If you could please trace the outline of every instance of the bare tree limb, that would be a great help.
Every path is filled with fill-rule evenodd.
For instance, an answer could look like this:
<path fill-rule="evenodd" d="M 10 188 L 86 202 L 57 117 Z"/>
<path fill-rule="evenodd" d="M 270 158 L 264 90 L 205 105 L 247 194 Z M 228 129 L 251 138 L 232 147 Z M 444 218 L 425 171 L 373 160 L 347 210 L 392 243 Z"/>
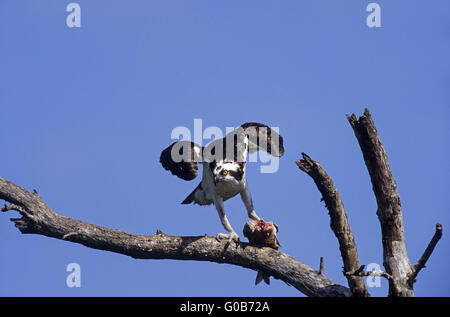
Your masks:
<path fill-rule="evenodd" d="M 443 229 L 441 224 L 437 222 L 435 233 L 423 254 L 416 263 L 413 268 L 413 271 L 409 280 L 410 285 L 414 284 L 416 278 L 419 272 L 424 268 L 426 263 L 431 255 L 438 242 L 441 238 L 443 233 Z"/>
<path fill-rule="evenodd" d="M 389 274 L 381 270 L 369 271 L 364 271 L 365 265 L 361 265 L 361 267 L 356 270 L 352 272 L 344 272 L 344 275 L 347 276 L 358 276 L 362 277 L 367 276 L 378 276 L 386 278 L 387 280 L 391 280 L 393 278 Z"/>
<path fill-rule="evenodd" d="M 340 250 L 344 265 L 344 272 L 357 270 L 360 266 L 357 250 L 353 235 L 349 225 L 346 213 L 340 196 L 334 184 L 319 162 L 312 160 L 307 154 L 302 153 L 303 159 L 296 161 L 297 166 L 311 177 L 314 181 L 322 195 L 330 216 L 330 226 L 338 240 Z M 370 296 L 367 290 L 363 280 L 360 276 L 347 275 L 348 284 L 354 296 Z"/>
<path fill-rule="evenodd" d="M 324 257 L 320 257 L 320 262 L 319 273 L 320 275 L 324 275 Z"/>
<path fill-rule="evenodd" d="M 156 235 L 138 235 L 107 228 L 62 216 L 52 211 L 37 193 L 32 193 L 10 182 L 0 178 L 0 199 L 11 203 L 2 209 L 5 211 L 16 209 L 22 216 L 21 218 L 11 219 L 22 233 L 38 234 L 84 245 L 91 248 L 118 253 L 141 259 L 169 259 L 207 261 L 232 264 L 255 270 L 261 270 L 293 286 L 308 296 L 330 296 L 347 297 L 352 295 L 349 289 L 335 283 L 328 278 L 317 273 L 317 271 L 286 254 L 268 247 L 258 248 L 242 242 L 227 244 L 223 242 L 218 242 L 215 237 L 203 236 L 187 236 L 183 237 L 167 235 L 158 230 Z"/>
<path fill-rule="evenodd" d="M 389 296 L 414 296 L 413 285 L 418 274 L 424 267 L 442 235 L 442 225 L 437 224 L 435 234 L 421 257 L 412 267 L 406 251 L 401 203 L 385 152 L 369 110 L 365 109 L 364 114 L 358 118 L 353 114 L 347 118 L 358 140 L 371 180 L 377 203 L 377 215 L 381 226 L 383 249 L 383 264 L 386 271 L 364 271 L 365 265 L 360 266 L 356 246 L 340 196 L 331 179 L 319 163 L 302 152 L 303 159 L 296 161 L 298 167 L 313 179 L 322 195 L 330 216 L 330 226 L 338 240 L 344 264 L 344 275 L 347 279 L 350 289 L 335 283 L 323 275 L 323 257 L 321 257 L 319 272 L 284 253 L 268 247 L 257 247 L 242 242 L 229 244 L 217 241 L 215 237 L 201 236 L 180 237 L 167 235 L 158 230 L 155 235 L 138 235 L 107 228 L 62 216 L 54 212 L 42 199 L 35 189 L 32 193 L 0 177 L 0 199 L 9 202 L 0 210 L 6 212 L 12 210 L 18 211 L 22 217 L 11 219 L 22 233 L 33 233 L 82 244 L 91 248 L 109 251 L 143 259 L 172 259 L 206 261 L 231 264 L 266 273 L 295 287 L 308 296 L 369 296 L 362 276 L 382 276 L 389 280 Z"/>
<path fill-rule="evenodd" d="M 347 115 L 348 120 L 353 129 L 362 151 L 365 163 L 369 172 L 378 207 L 377 211 L 377 215 L 381 225 L 383 250 L 383 263 L 387 273 L 393 277 L 389 282 L 389 296 L 414 296 L 413 289 L 407 281 L 412 272 L 412 268 L 407 253 L 404 238 L 404 230 L 400 198 L 397 192 L 397 186 L 390 168 L 385 150 L 378 135 L 377 130 L 368 109 L 365 109 L 364 113 L 361 117 L 357 118 L 355 114 Z"/>

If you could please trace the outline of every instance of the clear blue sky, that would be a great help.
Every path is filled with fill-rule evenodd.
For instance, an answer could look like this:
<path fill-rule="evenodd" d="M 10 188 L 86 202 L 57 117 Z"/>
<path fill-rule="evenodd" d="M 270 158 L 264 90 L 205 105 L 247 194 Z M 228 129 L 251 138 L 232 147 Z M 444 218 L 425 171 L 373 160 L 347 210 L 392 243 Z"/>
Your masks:
<path fill-rule="evenodd" d="M 193 118 L 202 118 L 204 126 L 237 126 L 249 120 L 280 127 L 287 151 L 276 174 L 259 174 L 259 163 L 250 164 L 248 177 L 257 213 L 267 220 L 278 222 L 281 250 L 316 269 L 322 255 L 325 259 L 325 274 L 338 283 L 345 284 L 337 241 L 329 227 L 329 217 L 314 182 L 294 164 L 302 151 L 321 162 L 334 181 L 342 197 L 357 244 L 361 263 L 382 263 L 381 236 L 371 184 L 359 147 L 344 114 L 356 112 L 359 116 L 369 106 L 385 147 L 402 201 L 408 254 L 414 264 L 433 235 L 436 221 L 444 225 L 444 235 L 414 287 L 417 296 L 450 296 L 448 183 L 449 173 L 450 1 L 380 1 L 382 28 L 368 28 L 366 22 L 368 1 L 269 1 L 263 0 L 235 1 L 80 1 L 82 28 L 67 28 L 65 7 L 71 1 L 51 0 L 29 1 L 1 0 L 0 9 L 0 176 L 31 190 L 35 188 L 57 213 L 93 223 L 140 234 L 154 234 L 158 228 L 172 235 L 214 235 L 223 230 L 214 207 L 187 206 L 179 204 L 200 181 L 185 182 L 173 176 L 159 165 L 160 151 L 172 142 L 169 135 L 175 126 L 193 127 Z M 231 265 L 189 261 L 139 260 L 37 235 L 21 235 L 9 220 L 16 212 L 0 214 L 0 295 L 65 296 L 301 296 L 296 289 L 276 280 L 270 285 L 253 286 L 256 272 Z M 238 196 L 225 203 L 230 221 L 240 236 L 247 214 Z M 81 265 L 81 288 L 66 287 L 66 266 L 73 262 Z M 375 296 L 387 295 L 387 283 L 383 279 L 381 287 L 368 289 Z"/>

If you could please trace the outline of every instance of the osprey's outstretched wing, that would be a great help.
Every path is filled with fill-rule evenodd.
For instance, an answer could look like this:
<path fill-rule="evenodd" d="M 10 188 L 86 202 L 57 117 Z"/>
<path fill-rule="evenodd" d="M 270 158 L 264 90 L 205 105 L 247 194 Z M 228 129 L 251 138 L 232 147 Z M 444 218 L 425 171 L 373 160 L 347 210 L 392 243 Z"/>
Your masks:
<path fill-rule="evenodd" d="M 260 123 L 248 122 L 231 132 L 227 134 L 225 138 L 215 140 L 203 148 L 204 161 L 211 162 L 217 159 L 238 162 L 247 162 L 247 153 L 253 153 L 259 150 L 264 151 L 276 157 L 281 157 L 284 153 L 283 138 L 274 130 L 268 126 Z"/>
<path fill-rule="evenodd" d="M 191 141 L 177 141 L 161 152 L 160 161 L 163 167 L 174 175 L 185 180 L 193 180 L 198 174 L 198 162 L 208 162 L 221 161 L 225 160 L 240 163 L 247 161 L 247 153 L 253 153 L 259 150 L 264 151 L 276 157 L 281 157 L 284 153 L 283 139 L 277 132 L 266 125 L 259 123 L 249 122 L 243 124 L 237 129 L 227 134 L 225 138 L 214 140 L 205 147 L 203 147 Z"/>
<path fill-rule="evenodd" d="M 276 131 L 265 125 L 260 123 L 250 122 L 246 122 L 237 129 L 243 133 L 248 139 L 248 152 L 253 153 L 259 150 L 264 151 L 276 157 L 281 157 L 284 153 L 283 139 Z"/>
<path fill-rule="evenodd" d="M 198 166 L 197 162 L 201 162 L 201 159 L 203 148 L 197 144 L 193 142 L 187 141 L 177 141 L 172 144 L 161 152 L 160 162 L 165 169 L 170 171 L 174 175 L 184 180 L 193 180 L 198 174 Z"/>

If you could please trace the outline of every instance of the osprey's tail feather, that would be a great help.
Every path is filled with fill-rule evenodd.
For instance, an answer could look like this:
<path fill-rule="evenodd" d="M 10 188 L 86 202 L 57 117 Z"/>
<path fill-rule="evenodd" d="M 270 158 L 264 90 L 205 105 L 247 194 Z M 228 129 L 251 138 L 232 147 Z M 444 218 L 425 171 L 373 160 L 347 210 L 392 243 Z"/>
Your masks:
<path fill-rule="evenodd" d="M 257 285 L 263 280 L 268 285 L 270 285 L 270 274 L 268 274 L 262 271 L 258 271 L 257 274 L 256 280 L 255 281 L 255 285 Z"/>
<path fill-rule="evenodd" d="M 183 204 L 188 204 L 192 203 L 202 205 L 209 205 L 213 202 L 207 199 L 206 198 L 201 183 L 199 183 L 199 185 L 186 197 L 182 203 Z"/>
<path fill-rule="evenodd" d="M 193 191 L 183 200 L 181 204 L 189 204 L 193 202 L 194 202 L 195 197 L 195 193 L 198 188 L 198 185 L 197 188 L 193 189 L 195 190 Z"/>

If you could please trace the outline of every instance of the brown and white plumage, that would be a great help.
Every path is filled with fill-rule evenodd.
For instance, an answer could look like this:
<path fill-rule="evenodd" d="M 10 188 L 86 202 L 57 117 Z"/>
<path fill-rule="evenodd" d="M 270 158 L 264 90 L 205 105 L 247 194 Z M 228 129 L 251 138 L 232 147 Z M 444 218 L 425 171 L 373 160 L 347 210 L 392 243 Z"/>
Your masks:
<path fill-rule="evenodd" d="M 161 152 L 160 162 L 164 168 L 181 179 L 192 180 L 198 175 L 198 163 L 203 164 L 202 180 L 189 196 L 181 204 L 188 204 L 192 203 L 202 205 L 214 204 L 218 212 L 222 224 L 228 232 L 227 234 L 219 233 L 216 238 L 223 239 L 239 240 L 238 236 L 230 224 L 225 214 L 224 201 L 239 194 L 246 208 L 249 218 L 256 220 L 260 219 L 254 210 L 251 194 L 246 179 L 246 166 L 248 154 L 261 150 L 280 158 L 284 153 L 283 138 L 275 131 L 262 123 L 249 122 L 242 125 L 237 129 L 227 134 L 225 138 L 215 140 L 204 147 L 189 141 L 181 141 L 175 142 Z"/>

